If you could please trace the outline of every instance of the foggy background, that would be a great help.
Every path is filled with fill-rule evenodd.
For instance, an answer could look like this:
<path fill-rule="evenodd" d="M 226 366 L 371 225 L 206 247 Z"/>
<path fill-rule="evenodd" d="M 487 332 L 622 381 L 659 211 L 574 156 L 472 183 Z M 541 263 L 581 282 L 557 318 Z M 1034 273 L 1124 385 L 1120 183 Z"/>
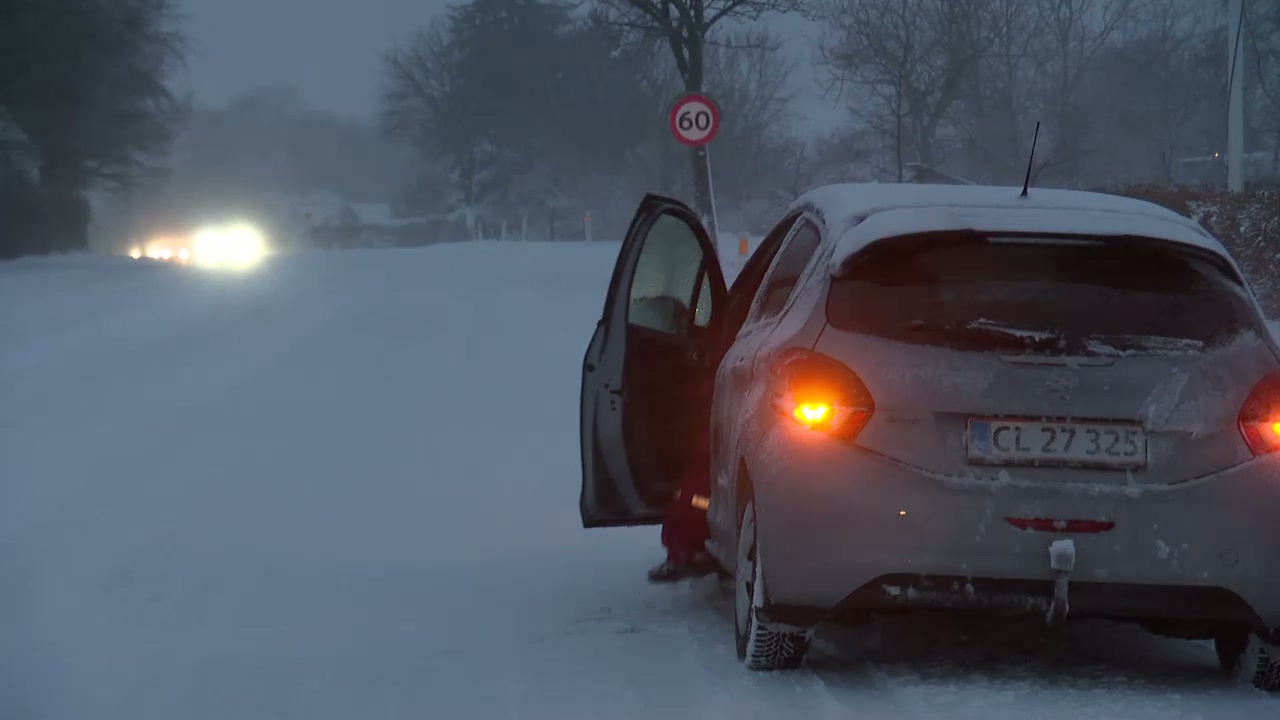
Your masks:
<path fill-rule="evenodd" d="M 1225 0 L 676 0 L 597 0 L 571 5 L 531 0 L 484 0 L 452 4 L 423 0 L 0 0 L 0 207 L 5 255 L 85 247 L 116 253 L 141 236 L 232 215 L 262 222 L 280 247 L 415 244 L 477 238 L 584 240 L 588 212 L 594 238 L 617 240 L 642 192 L 663 192 L 707 209 L 696 177 L 703 164 L 669 136 L 666 115 L 672 101 L 686 90 L 704 90 L 719 102 L 725 122 L 710 149 L 720 229 L 760 233 L 799 192 L 830 181 L 910 180 L 1021 184 L 1035 122 L 1044 123 L 1032 175 L 1037 185 L 1086 188 L 1212 186 L 1223 182 L 1228 59 Z M 1239 56 L 1245 72 L 1247 177 L 1255 186 L 1280 178 L 1280 0 L 1245 0 L 1246 27 Z"/>

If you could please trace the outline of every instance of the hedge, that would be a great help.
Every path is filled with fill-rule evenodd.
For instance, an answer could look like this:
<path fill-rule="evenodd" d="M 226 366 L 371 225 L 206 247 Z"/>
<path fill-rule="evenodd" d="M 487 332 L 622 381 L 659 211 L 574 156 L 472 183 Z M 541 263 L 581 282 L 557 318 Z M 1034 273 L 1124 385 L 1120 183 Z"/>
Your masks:
<path fill-rule="evenodd" d="M 1185 188 L 1161 186 L 1128 186 L 1104 190 L 1110 193 L 1144 200 L 1163 206 L 1198 222 L 1225 245 L 1241 266 L 1269 317 L 1280 318 L 1280 187 L 1254 187 L 1240 193 L 1231 193 L 1221 188 Z"/>

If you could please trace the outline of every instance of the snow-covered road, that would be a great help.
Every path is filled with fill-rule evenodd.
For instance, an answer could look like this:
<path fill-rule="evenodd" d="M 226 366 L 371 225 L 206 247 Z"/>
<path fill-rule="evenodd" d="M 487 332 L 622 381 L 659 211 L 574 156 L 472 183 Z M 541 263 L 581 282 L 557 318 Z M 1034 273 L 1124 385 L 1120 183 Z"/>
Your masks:
<path fill-rule="evenodd" d="M 577 399 L 581 356 L 602 300 L 616 246 L 486 243 L 412 250 L 332 252 L 282 258 L 247 276 L 202 275 L 175 268 L 84 257 L 0 263 L 0 645 L 0 718 L 307 718 L 638 718 L 1095 719 L 1276 718 L 1280 699 L 1233 686 L 1217 674 L 1212 649 L 1103 624 L 1073 627 L 1066 646 L 1051 650 L 1020 627 L 1001 630 L 936 625 L 827 632 L 808 671 L 754 675 L 739 668 L 733 654 L 730 597 L 714 579 L 670 588 L 647 585 L 643 573 L 661 555 L 656 529 L 583 531 L 578 522 Z"/>

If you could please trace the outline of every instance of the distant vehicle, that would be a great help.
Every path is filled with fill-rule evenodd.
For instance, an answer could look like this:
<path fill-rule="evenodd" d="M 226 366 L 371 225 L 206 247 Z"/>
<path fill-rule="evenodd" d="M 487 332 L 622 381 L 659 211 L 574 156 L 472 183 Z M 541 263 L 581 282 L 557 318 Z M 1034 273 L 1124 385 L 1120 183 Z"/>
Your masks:
<path fill-rule="evenodd" d="M 193 263 L 208 267 L 233 268 L 248 268 L 259 262 L 269 251 L 264 232 L 246 221 L 225 224 L 201 226 L 187 231 L 174 231 L 157 233 L 130 248 L 128 254 L 135 260 L 145 259 L 181 263 Z"/>
<path fill-rule="evenodd" d="M 1220 243 L 1192 221 L 1145 202 L 1095 193 L 973 186 L 845 185 L 820 188 L 798 199 L 727 288 L 715 247 L 694 212 L 676 200 L 646 196 L 622 245 L 600 321 L 584 358 L 581 401 L 583 480 L 580 508 L 585 527 L 659 523 L 687 459 L 708 442 L 712 468 L 709 551 L 735 585 L 737 654 L 752 669 L 790 668 L 802 664 L 814 627 L 834 615 L 851 620 L 927 608 L 1042 614 L 1049 623 L 1088 617 L 1134 622 L 1165 636 L 1214 639 L 1222 667 L 1263 689 L 1280 691 L 1280 350 L 1236 264 Z"/>
<path fill-rule="evenodd" d="M 192 254 L 192 242 L 191 233 L 181 230 L 175 231 L 171 230 L 151 234 L 145 241 L 136 244 L 130 248 L 129 255 L 134 259 L 147 259 L 152 260 L 184 263 L 190 261 Z"/>

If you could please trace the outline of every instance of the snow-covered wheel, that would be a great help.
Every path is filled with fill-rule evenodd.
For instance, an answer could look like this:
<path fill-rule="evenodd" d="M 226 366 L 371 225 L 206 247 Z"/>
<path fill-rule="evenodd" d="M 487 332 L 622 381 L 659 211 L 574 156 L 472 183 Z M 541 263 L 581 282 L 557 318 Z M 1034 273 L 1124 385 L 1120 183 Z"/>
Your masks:
<path fill-rule="evenodd" d="M 1215 638 L 1215 646 L 1220 664 L 1224 670 L 1230 673 L 1240 682 L 1268 692 L 1280 692 L 1280 645 L 1265 640 L 1257 634 L 1242 630 L 1221 634 Z"/>
<path fill-rule="evenodd" d="M 735 573 L 735 631 L 738 658 L 751 670 L 772 670 L 795 669 L 802 665 L 810 643 L 808 633 L 774 630 L 765 626 L 759 619 L 759 611 L 765 604 L 763 573 L 758 551 L 755 521 L 754 502 L 748 502 L 744 509 L 740 526 Z"/>

